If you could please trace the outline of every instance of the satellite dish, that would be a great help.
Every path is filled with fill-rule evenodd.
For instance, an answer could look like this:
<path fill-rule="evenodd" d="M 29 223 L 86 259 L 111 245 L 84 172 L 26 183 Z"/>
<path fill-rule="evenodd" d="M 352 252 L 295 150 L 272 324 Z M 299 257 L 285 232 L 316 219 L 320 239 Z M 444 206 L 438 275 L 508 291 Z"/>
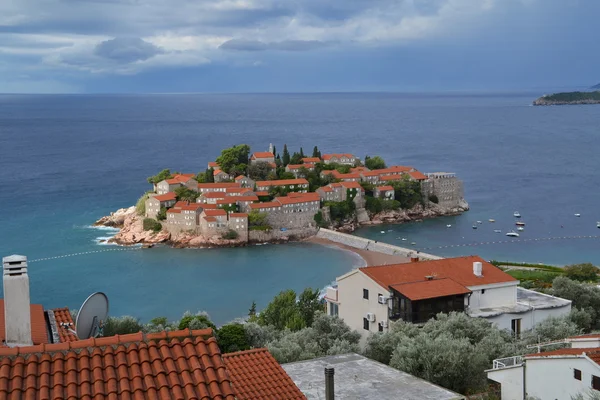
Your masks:
<path fill-rule="evenodd" d="M 96 292 L 89 296 L 82 305 L 76 317 L 76 333 L 79 339 L 81 340 L 99 336 L 108 315 L 109 305 L 107 296 L 101 292 Z"/>

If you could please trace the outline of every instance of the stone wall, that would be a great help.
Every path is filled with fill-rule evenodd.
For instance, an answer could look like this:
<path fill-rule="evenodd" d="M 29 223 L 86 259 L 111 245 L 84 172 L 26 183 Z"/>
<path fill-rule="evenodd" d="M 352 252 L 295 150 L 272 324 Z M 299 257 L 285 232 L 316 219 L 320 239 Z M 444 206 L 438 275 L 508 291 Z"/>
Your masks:
<path fill-rule="evenodd" d="M 464 201 L 464 197 L 463 182 L 456 177 L 454 173 L 427 173 L 428 179 L 421 184 L 422 192 L 425 198 L 427 198 L 431 195 L 437 196 L 439 206 L 446 208 L 455 208 L 460 206 Z"/>
<path fill-rule="evenodd" d="M 278 229 L 281 228 L 293 229 L 306 228 L 311 228 L 317 226 L 314 217 L 318 210 L 318 209 L 315 210 L 302 212 L 284 213 L 283 211 L 275 212 L 267 212 L 267 223 L 271 226 Z"/>
<path fill-rule="evenodd" d="M 322 238 L 338 243 L 355 248 L 378 252 L 390 255 L 398 255 L 406 257 L 418 256 L 420 260 L 435 260 L 443 258 L 430 254 L 419 252 L 413 249 L 404 248 L 384 243 L 378 242 L 368 239 L 352 235 L 321 228 L 318 232 L 316 236 Z"/>
<path fill-rule="evenodd" d="M 258 242 L 260 243 L 280 240 L 285 241 L 292 239 L 301 239 L 313 236 L 317 233 L 317 228 L 300 228 L 296 229 L 287 229 L 286 231 L 276 230 L 265 231 L 253 230 L 248 231 L 248 238 L 249 242 Z"/>

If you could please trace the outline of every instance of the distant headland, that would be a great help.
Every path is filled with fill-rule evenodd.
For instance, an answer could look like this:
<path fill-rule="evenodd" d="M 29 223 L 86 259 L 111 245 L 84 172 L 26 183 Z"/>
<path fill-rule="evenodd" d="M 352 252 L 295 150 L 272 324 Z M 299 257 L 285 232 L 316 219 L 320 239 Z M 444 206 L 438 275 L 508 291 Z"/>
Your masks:
<path fill-rule="evenodd" d="M 567 105 L 590 104 L 600 104 L 600 90 L 596 90 L 592 91 L 584 92 L 579 91 L 571 92 L 564 92 L 541 96 L 532 103 L 536 106 L 557 105 Z M 600 89 L 600 84 L 599 84 L 591 88 L 594 89 Z"/>
<path fill-rule="evenodd" d="M 364 161 L 349 153 L 324 154 L 315 146 L 311 154 L 305 154 L 302 148 L 291 154 L 285 145 L 280 156 L 272 144 L 267 151 L 251 152 L 249 145 L 241 144 L 225 150 L 199 174 L 172 172 L 167 169 L 147 179 L 152 188 L 139 199 L 136 206 L 120 210 L 97 221 L 96 225 L 117 227 L 121 231 L 108 241 L 123 245 L 164 243 L 177 247 L 219 247 L 242 246 L 248 243 L 283 242 L 313 237 L 321 226 L 350 233 L 360 225 L 412 221 L 444 215 L 455 215 L 469 209 L 464 199 L 462 182 L 452 173 L 423 173 L 410 166 L 388 166 L 381 157 L 365 157 Z"/>

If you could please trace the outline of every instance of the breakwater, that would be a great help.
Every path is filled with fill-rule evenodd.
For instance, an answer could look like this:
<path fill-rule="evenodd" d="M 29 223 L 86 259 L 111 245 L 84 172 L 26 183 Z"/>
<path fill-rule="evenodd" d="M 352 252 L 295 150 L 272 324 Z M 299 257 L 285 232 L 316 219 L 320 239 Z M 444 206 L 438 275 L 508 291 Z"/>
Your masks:
<path fill-rule="evenodd" d="M 352 235 L 321 228 L 316 235 L 317 237 L 358 249 L 366 250 L 391 255 L 395 255 L 407 257 L 417 257 L 421 260 L 433 260 L 442 259 L 443 257 L 421 252 L 415 249 L 405 248 Z"/>

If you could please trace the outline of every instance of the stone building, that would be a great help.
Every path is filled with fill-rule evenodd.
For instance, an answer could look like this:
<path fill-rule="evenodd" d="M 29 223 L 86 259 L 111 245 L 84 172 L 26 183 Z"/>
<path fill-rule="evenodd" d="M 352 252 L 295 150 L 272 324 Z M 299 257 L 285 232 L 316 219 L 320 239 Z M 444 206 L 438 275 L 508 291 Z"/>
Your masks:
<path fill-rule="evenodd" d="M 238 239 L 244 242 L 248 242 L 248 214 L 244 213 L 230 213 L 228 216 L 228 225 L 230 229 L 238 233 Z"/>
<path fill-rule="evenodd" d="M 313 166 L 316 164 L 321 162 L 321 159 L 317 157 L 303 157 L 302 160 L 303 164 L 307 165 L 311 165 Z"/>
<path fill-rule="evenodd" d="M 352 172 L 344 174 L 336 170 L 326 170 L 321 172 L 321 177 L 323 178 L 327 176 L 332 176 L 334 179 L 343 181 L 348 182 L 358 182 L 362 179 L 360 173 L 356 172 Z"/>
<path fill-rule="evenodd" d="M 393 187 L 388 185 L 383 185 L 385 186 L 378 186 L 374 188 L 374 197 L 376 197 L 388 200 L 394 200 L 395 198 L 395 191 Z"/>
<path fill-rule="evenodd" d="M 344 153 L 342 154 L 326 154 L 322 156 L 322 159 L 325 164 L 339 164 L 350 165 L 354 166 L 360 161 L 359 158 L 351 154 Z"/>
<path fill-rule="evenodd" d="M 315 168 L 314 164 L 288 164 L 285 169 L 286 173 L 287 172 L 293 173 L 296 178 L 306 178 L 305 174 L 301 174 L 302 168 L 303 168 L 310 172 L 315 170 Z"/>
<path fill-rule="evenodd" d="M 268 191 L 272 188 L 277 187 L 283 187 L 290 190 L 306 193 L 309 187 L 309 182 L 305 179 L 302 178 L 298 179 L 277 180 L 265 181 L 260 181 L 256 182 L 256 190 L 261 191 Z"/>
<path fill-rule="evenodd" d="M 353 182 L 343 182 L 333 183 L 323 187 L 317 189 L 316 193 L 319 194 L 321 201 L 329 201 L 338 202 L 345 201 L 350 195 L 352 199 L 357 198 L 364 198 L 364 190 L 361 185 L 357 182 L 351 181 Z"/>
<path fill-rule="evenodd" d="M 258 162 L 267 162 L 271 164 L 275 163 L 275 157 L 273 153 L 269 152 L 256 152 L 251 155 L 250 162 L 250 164 L 254 164 Z"/>
<path fill-rule="evenodd" d="M 156 185 L 156 192 L 160 195 L 172 192 L 176 189 L 183 186 L 187 187 L 192 190 L 196 190 L 197 181 L 194 179 L 195 175 L 193 174 L 178 174 L 172 178 L 164 180 L 160 182 Z"/>
<path fill-rule="evenodd" d="M 171 209 L 167 210 L 167 217 L 164 225 L 169 233 L 178 233 L 183 232 L 198 233 L 198 224 L 200 213 L 203 212 L 203 205 L 198 203 L 177 202 Z"/>
<path fill-rule="evenodd" d="M 215 169 L 213 173 L 214 181 L 216 183 L 231 181 L 232 176 L 223 171 L 219 169 Z"/>
<path fill-rule="evenodd" d="M 428 179 L 422 182 L 421 186 L 424 197 L 428 198 L 433 195 L 437 197 L 439 205 L 446 208 L 454 208 L 464 203 L 463 182 L 457 178 L 455 173 L 436 172 L 434 173 L 427 173 L 426 175 Z"/>
<path fill-rule="evenodd" d="M 197 189 L 200 193 L 217 192 L 221 192 L 226 193 L 227 189 L 234 188 L 241 188 L 241 184 L 238 182 L 223 182 L 219 183 L 197 183 Z"/>
<path fill-rule="evenodd" d="M 249 210 L 256 210 L 267 214 L 267 223 L 274 229 L 286 229 L 309 228 L 315 226 L 314 216 L 320 210 L 320 199 L 317 193 L 312 192 L 310 193 L 291 193 L 284 197 L 276 197 L 272 202 L 256 203 L 250 204 Z"/>
<path fill-rule="evenodd" d="M 227 211 L 220 209 L 210 210 L 206 209 L 202 211 L 199 217 L 199 222 L 200 232 L 205 236 L 210 237 L 208 236 L 222 235 L 228 231 L 228 226 Z"/>
<path fill-rule="evenodd" d="M 242 188 L 246 188 L 253 189 L 255 185 L 256 182 L 250 178 L 243 175 L 240 175 L 235 178 L 235 182 L 240 184 Z"/>
<path fill-rule="evenodd" d="M 145 202 L 145 217 L 150 218 L 156 218 L 157 215 L 162 207 L 168 208 L 174 205 L 176 201 L 176 196 L 174 192 L 169 192 L 162 195 L 151 194 Z"/>

